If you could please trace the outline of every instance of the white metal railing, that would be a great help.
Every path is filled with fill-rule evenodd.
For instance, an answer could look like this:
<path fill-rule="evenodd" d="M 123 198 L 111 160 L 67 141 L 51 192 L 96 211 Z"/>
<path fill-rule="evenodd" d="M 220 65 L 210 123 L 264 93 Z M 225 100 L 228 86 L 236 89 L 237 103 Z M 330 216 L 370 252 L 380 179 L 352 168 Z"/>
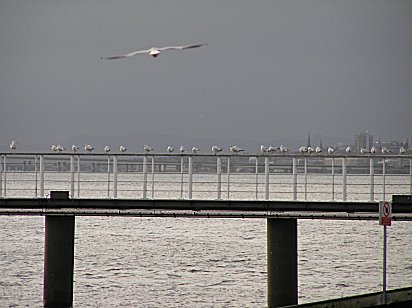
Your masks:
<path fill-rule="evenodd" d="M 298 200 L 339 200 L 343 201 L 358 200 L 368 201 L 385 200 L 393 194 L 412 194 L 412 155 L 374 155 L 358 156 L 336 155 L 300 155 L 295 154 L 277 155 L 225 155 L 173 154 L 110 154 L 64 153 L 60 154 L 42 153 L 2 153 L 0 157 L 0 198 L 25 197 L 30 198 L 46 197 L 51 190 L 68 190 L 73 198 L 193 199 Z M 226 178 L 221 177 L 226 172 Z"/>

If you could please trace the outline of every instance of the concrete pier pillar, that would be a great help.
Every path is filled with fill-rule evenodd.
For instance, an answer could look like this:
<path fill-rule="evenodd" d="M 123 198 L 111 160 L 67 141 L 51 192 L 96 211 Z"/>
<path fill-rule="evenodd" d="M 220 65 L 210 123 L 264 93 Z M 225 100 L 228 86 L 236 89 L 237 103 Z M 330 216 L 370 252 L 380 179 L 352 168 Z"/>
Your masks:
<path fill-rule="evenodd" d="M 267 265 L 268 293 L 268 307 L 270 308 L 290 305 L 294 305 L 298 303 L 298 268 L 297 231 L 297 219 L 273 219 L 269 218 L 267 221 Z"/>
<path fill-rule="evenodd" d="M 44 278 L 43 301 L 44 307 L 72 307 L 73 303 L 73 279 L 74 257 L 74 240 L 75 216 L 57 216 L 45 215 L 45 242 L 44 265 Z M 51 199 L 68 199 L 70 192 L 51 192 Z"/>

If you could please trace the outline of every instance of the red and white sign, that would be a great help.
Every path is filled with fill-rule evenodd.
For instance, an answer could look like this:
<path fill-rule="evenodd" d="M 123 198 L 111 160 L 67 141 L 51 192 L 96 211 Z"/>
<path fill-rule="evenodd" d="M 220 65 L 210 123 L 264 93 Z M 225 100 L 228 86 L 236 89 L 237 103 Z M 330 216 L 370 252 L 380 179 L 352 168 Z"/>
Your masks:
<path fill-rule="evenodd" d="M 382 225 L 391 226 L 392 216 L 392 206 L 391 202 L 385 201 L 380 201 L 379 204 L 379 224 Z"/>

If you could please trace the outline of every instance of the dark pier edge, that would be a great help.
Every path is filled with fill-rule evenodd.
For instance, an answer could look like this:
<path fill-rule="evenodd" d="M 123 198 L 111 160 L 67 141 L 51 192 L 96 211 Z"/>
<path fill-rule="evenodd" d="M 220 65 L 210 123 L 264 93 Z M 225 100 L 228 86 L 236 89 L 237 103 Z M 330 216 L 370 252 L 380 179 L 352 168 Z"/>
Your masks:
<path fill-rule="evenodd" d="M 75 216 L 55 216 L 45 215 L 45 235 L 44 270 L 43 307 L 72 307 L 73 303 L 73 281 L 74 259 L 74 242 Z M 68 192 L 57 191 L 59 192 L 51 192 L 51 199 L 58 200 L 62 200 L 70 198 Z"/>
<path fill-rule="evenodd" d="M 298 301 L 298 246 L 297 219 L 273 219 L 269 218 L 267 221 L 267 270 L 268 306 L 269 308 L 286 306 L 291 305 L 296 305 Z"/>

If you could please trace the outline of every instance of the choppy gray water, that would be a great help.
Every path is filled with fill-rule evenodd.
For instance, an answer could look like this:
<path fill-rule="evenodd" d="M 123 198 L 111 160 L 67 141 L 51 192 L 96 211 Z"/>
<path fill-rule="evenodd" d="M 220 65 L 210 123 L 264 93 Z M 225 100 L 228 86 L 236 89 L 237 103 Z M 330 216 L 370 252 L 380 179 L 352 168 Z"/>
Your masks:
<path fill-rule="evenodd" d="M 266 307 L 266 219 L 205 219 L 142 218 L 108 217 L 76 217 L 74 307 L 104 307 L 123 306 L 146 307 Z M 299 236 L 299 303 L 378 291 L 382 289 L 382 228 L 377 221 L 338 221 L 300 220 L 298 224 Z M 44 217 L 2 217 L 0 219 L 0 308 L 12 305 L 19 307 L 42 307 L 44 228 Z M 395 222 L 388 229 L 388 289 L 412 286 L 412 224 L 407 222 Z"/>

